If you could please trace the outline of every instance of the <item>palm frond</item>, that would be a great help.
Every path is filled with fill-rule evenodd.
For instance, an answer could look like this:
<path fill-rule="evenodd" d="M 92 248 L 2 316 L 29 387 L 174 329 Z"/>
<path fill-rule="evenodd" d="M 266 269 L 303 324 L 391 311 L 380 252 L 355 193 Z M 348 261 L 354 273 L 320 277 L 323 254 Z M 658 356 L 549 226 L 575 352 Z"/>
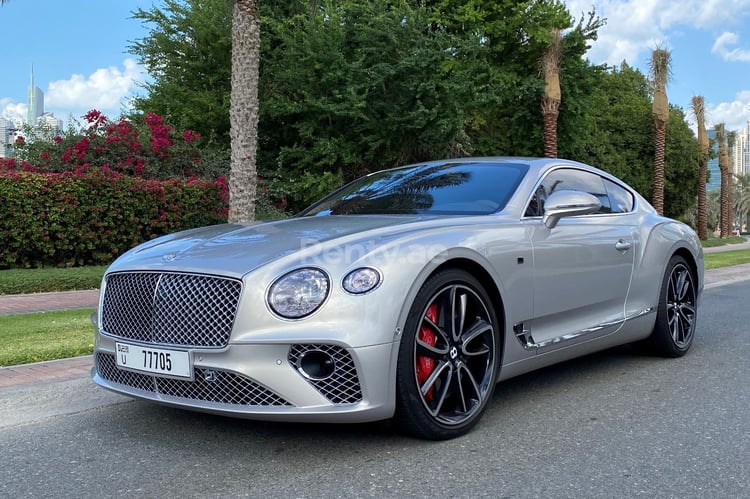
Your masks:
<path fill-rule="evenodd" d="M 672 76 L 671 65 L 671 52 L 670 50 L 658 47 L 653 50 L 649 65 L 651 81 L 655 88 L 664 88 Z"/>

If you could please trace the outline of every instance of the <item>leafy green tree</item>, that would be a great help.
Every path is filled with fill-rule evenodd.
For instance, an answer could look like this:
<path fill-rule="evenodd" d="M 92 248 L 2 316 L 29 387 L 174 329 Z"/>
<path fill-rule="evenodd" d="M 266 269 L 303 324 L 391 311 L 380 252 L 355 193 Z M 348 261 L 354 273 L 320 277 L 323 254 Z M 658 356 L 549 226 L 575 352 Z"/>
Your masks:
<path fill-rule="evenodd" d="M 665 160 L 665 189 L 664 193 L 665 215 L 676 218 L 681 218 L 695 205 L 697 192 L 701 157 L 700 149 L 683 110 L 672 106 L 670 110 L 668 125 L 669 133 L 666 139 Z"/>
<path fill-rule="evenodd" d="M 479 155 L 495 155 L 500 154 L 542 156 L 543 127 L 539 117 L 539 103 L 544 93 L 544 82 L 539 78 L 537 62 L 551 43 L 553 27 L 567 32 L 562 45 L 563 57 L 560 64 L 562 81 L 561 87 L 570 103 L 560 105 L 558 120 L 558 142 L 561 156 L 566 156 L 565 139 L 577 132 L 565 127 L 576 121 L 585 106 L 577 99 L 588 94 L 580 88 L 589 80 L 566 78 L 569 66 L 576 74 L 586 49 L 586 41 L 596 38 L 596 30 L 605 22 L 594 15 L 576 24 L 561 2 L 552 0 L 435 0 L 423 2 L 432 11 L 433 29 L 444 30 L 461 37 L 463 51 L 457 53 L 456 62 L 463 80 L 469 83 L 472 93 L 465 105 L 467 119 L 465 130 L 471 141 L 473 153 Z M 575 112 L 575 117 L 565 116 Z"/>
<path fill-rule="evenodd" d="M 587 121 L 581 123 L 581 138 L 585 143 L 577 152 L 575 158 L 599 167 L 625 180 L 645 197 L 650 199 L 654 172 L 653 166 L 654 142 L 651 132 L 653 123 L 651 111 L 650 86 L 648 79 L 639 71 L 624 63 L 619 67 L 608 68 L 597 75 L 598 85 L 589 98 Z M 692 206 L 696 190 L 699 166 L 699 153 L 698 146 L 681 110 L 672 107 L 669 112 L 668 125 L 671 131 L 665 142 L 665 199 L 666 215 L 679 218 Z"/>
<path fill-rule="evenodd" d="M 363 2 L 322 0 L 317 10 L 278 20 L 270 19 L 266 25 L 269 41 L 262 60 L 261 129 L 268 148 L 263 164 L 286 179 L 302 182 L 325 171 L 342 173 L 341 178 L 348 180 L 369 171 L 430 158 L 461 154 L 464 149 L 461 132 L 464 122 L 462 108 L 471 85 L 454 70 L 455 58 L 452 52 L 462 41 L 440 30 L 428 31 L 430 12 L 423 8 L 377 0 Z"/>
<path fill-rule="evenodd" d="M 149 34 L 143 38 L 132 42 L 129 49 L 150 74 L 150 80 L 142 84 L 146 94 L 135 99 L 134 106 L 138 114 L 157 113 L 178 128 L 196 130 L 209 142 L 228 149 L 229 143 L 229 109 L 231 81 L 231 37 L 232 3 L 225 0 L 165 0 L 158 6 L 154 5 L 149 10 L 137 9 L 132 16 L 149 28 Z"/>

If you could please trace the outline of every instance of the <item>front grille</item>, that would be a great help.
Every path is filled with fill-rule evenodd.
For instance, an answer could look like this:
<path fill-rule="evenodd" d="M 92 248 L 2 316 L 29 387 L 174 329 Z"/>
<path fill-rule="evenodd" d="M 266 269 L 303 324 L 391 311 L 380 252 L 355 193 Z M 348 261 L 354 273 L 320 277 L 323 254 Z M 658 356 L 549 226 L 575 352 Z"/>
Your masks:
<path fill-rule="evenodd" d="M 217 348 L 225 347 L 228 343 L 235 317 L 242 286 L 241 281 L 235 279 L 191 274 L 147 272 L 126 272 L 107 275 L 102 310 L 102 327 L 106 334 L 143 342 L 190 347 Z"/>
<path fill-rule="evenodd" d="M 292 404 L 243 375 L 227 371 L 215 369 L 195 368 L 195 381 L 167 378 L 117 369 L 115 355 L 98 352 L 95 358 L 96 369 L 99 375 L 107 381 L 144 391 L 190 400 L 195 400 L 240 406 L 288 406 Z"/>
<path fill-rule="evenodd" d="M 326 353 L 334 359 L 335 367 L 334 372 L 328 378 L 320 380 L 304 378 L 332 403 L 337 404 L 359 403 L 362 399 L 362 394 L 356 368 L 352 356 L 343 348 L 338 346 L 321 344 L 311 344 L 305 345 L 296 343 L 290 350 L 288 357 L 289 362 L 294 366 L 298 366 L 298 360 L 305 352 L 318 350 Z"/>

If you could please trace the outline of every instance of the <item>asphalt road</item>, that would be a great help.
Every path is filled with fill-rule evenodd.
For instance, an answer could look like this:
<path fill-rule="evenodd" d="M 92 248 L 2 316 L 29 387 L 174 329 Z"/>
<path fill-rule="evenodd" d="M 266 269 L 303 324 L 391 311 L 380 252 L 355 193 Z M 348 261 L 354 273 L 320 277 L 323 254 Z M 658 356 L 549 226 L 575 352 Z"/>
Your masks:
<path fill-rule="evenodd" d="M 586 497 L 733 498 L 750 497 L 750 330 L 750 309 L 744 300 L 750 293 L 750 280 L 709 289 L 704 296 L 695 343 L 687 357 L 671 360 L 640 356 L 626 346 L 516 378 L 498 386 L 492 405 L 479 426 L 467 436 L 447 442 L 425 442 L 398 435 L 386 424 L 324 426 L 261 423 L 192 413 L 135 401 L 98 389 L 85 378 L 0 389 L 0 497 L 267 497 L 525 497 L 576 498 Z"/>

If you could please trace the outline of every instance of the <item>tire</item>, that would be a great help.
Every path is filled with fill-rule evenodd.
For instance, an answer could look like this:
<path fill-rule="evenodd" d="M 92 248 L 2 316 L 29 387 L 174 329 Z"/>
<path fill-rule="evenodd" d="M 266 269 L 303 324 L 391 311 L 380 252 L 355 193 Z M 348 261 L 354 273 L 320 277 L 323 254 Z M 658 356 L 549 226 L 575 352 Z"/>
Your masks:
<path fill-rule="evenodd" d="M 397 404 L 395 422 L 403 431 L 417 437 L 434 440 L 450 439 L 467 433 L 481 418 L 493 394 L 500 363 L 500 330 L 492 302 L 483 287 L 472 275 L 457 269 L 448 269 L 437 273 L 425 282 L 411 307 L 401 340 L 397 365 Z"/>
<path fill-rule="evenodd" d="M 648 353 L 674 358 L 683 356 L 687 353 L 693 342 L 697 319 L 696 284 L 695 276 L 684 258 L 675 254 L 670 260 L 662 281 L 655 325 L 651 335 L 642 343 Z"/>

